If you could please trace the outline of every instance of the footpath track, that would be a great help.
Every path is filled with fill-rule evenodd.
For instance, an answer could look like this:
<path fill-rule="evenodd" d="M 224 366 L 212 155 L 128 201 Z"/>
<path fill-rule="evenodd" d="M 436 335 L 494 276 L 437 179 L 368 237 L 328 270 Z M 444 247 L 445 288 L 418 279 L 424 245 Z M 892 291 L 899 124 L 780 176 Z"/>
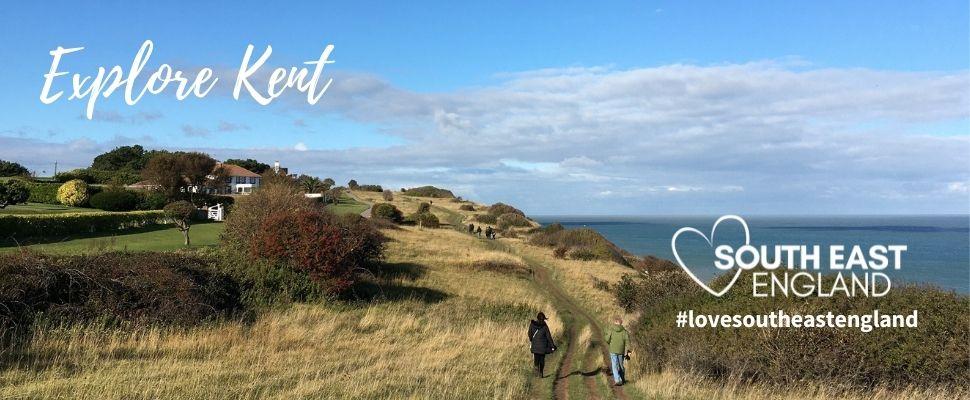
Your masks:
<path fill-rule="evenodd" d="M 559 366 L 554 373 L 553 398 L 557 400 L 568 400 L 572 392 L 578 395 L 576 400 L 589 399 L 615 399 L 626 400 L 627 396 L 622 387 L 612 385 L 609 356 L 606 347 L 602 344 L 603 332 L 596 319 L 561 288 L 551 275 L 550 269 L 541 263 L 517 252 L 515 248 L 495 240 L 487 240 L 486 245 L 492 248 L 519 255 L 532 271 L 533 279 L 539 289 L 543 291 L 555 306 L 564 324 L 566 345 L 559 347 L 566 349 Z M 439 207 L 432 207 L 448 216 L 447 221 L 460 231 L 465 219 L 461 214 Z M 591 330 L 591 335 L 588 345 L 580 342 L 580 332 L 587 327 Z M 582 382 L 571 386 L 577 379 Z M 599 357 L 600 363 L 596 362 Z"/>

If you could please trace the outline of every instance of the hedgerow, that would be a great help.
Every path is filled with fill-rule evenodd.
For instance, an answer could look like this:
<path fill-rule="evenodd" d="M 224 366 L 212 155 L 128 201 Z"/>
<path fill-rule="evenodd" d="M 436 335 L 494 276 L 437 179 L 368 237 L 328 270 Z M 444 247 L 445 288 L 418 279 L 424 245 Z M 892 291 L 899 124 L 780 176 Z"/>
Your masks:
<path fill-rule="evenodd" d="M 130 211 L 136 209 L 139 203 L 139 196 L 132 192 L 124 190 L 105 190 L 90 197 L 89 204 L 92 208 L 100 209 L 106 211 Z"/>
<path fill-rule="evenodd" d="M 6 337 L 28 331 L 36 318 L 41 315 L 47 320 L 58 323 L 80 322 L 97 320 L 112 323 L 126 322 L 140 324 L 192 324 L 231 313 L 240 306 L 238 288 L 229 277 L 214 270 L 204 258 L 176 253 L 109 253 L 79 256 L 54 256 L 25 252 L 0 255 L 0 318 L 0 336 Z"/>
<path fill-rule="evenodd" d="M 12 236 L 17 238 L 48 237 L 111 231 L 164 223 L 166 219 L 161 211 L 132 211 L 130 212 L 100 212 L 26 215 L 0 215 L 0 231 L 6 236 Z"/>
<path fill-rule="evenodd" d="M 57 183 L 56 184 L 48 183 L 33 183 L 28 186 L 29 194 L 28 202 L 48 204 L 60 204 L 57 198 L 58 190 L 61 184 Z"/>

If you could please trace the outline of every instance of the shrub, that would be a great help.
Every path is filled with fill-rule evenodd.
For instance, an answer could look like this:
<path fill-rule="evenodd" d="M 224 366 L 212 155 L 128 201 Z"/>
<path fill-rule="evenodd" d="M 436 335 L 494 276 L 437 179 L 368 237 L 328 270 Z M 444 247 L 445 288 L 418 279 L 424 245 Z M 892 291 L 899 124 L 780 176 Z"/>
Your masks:
<path fill-rule="evenodd" d="M 213 269 L 205 259 L 190 255 L 173 253 L 109 253 L 81 256 L 51 256 L 26 252 L 0 255 L 0 304 L 4 304 L 4 312 L 0 313 L 0 331 L 8 335 L 26 331 L 38 316 L 57 323 L 66 323 L 97 320 L 112 322 L 179 324 L 190 324 L 229 314 L 239 307 L 239 292 L 231 279 Z"/>
<path fill-rule="evenodd" d="M 581 247 L 572 249 L 569 253 L 569 257 L 576 260 L 589 261 L 595 260 L 599 258 L 597 254 L 591 249 L 587 247 Z"/>
<path fill-rule="evenodd" d="M 384 190 L 382 194 L 382 198 L 386 201 L 393 201 L 394 195 L 393 197 L 393 193 L 389 190 Z"/>
<path fill-rule="evenodd" d="M 509 213 L 518 214 L 522 216 L 525 216 L 524 212 L 510 205 L 502 203 L 496 203 L 487 208 L 488 213 L 497 217 L 501 215 Z"/>
<path fill-rule="evenodd" d="M 475 211 L 475 209 L 473 205 L 469 204 L 464 204 L 459 207 L 459 210 L 466 211 Z"/>
<path fill-rule="evenodd" d="M 426 213 L 430 212 L 431 206 L 430 204 L 426 202 L 421 202 L 423 203 L 420 203 L 416 212 L 417 213 Z"/>
<path fill-rule="evenodd" d="M 295 302 L 303 302 L 316 301 L 326 298 L 327 294 L 323 287 L 312 280 L 306 272 L 294 269 L 287 263 L 270 260 L 254 259 L 247 254 L 227 247 L 212 247 L 194 251 L 198 253 L 211 253 L 211 257 L 216 264 L 218 270 L 226 273 L 235 281 L 239 288 L 240 300 L 244 305 L 246 310 L 256 310 L 260 308 Z"/>
<path fill-rule="evenodd" d="M 359 185 L 355 190 L 374 192 L 383 192 L 384 189 L 379 185 Z"/>
<path fill-rule="evenodd" d="M 255 232 L 269 215 L 286 211 L 294 211 L 314 210 L 318 209 L 319 203 L 305 197 L 301 189 L 293 185 L 277 184 L 270 184 L 261 187 L 250 195 L 240 197 L 233 207 L 224 224 L 223 242 L 237 249 L 248 248 Z"/>
<path fill-rule="evenodd" d="M 505 230 L 511 227 L 528 227 L 532 226 L 531 222 L 522 215 L 513 213 L 506 213 L 498 217 L 497 221 L 497 225 L 500 230 Z"/>
<path fill-rule="evenodd" d="M 88 185 L 82 180 L 75 179 L 67 182 L 60 186 L 58 190 L 57 198 L 60 203 L 69 206 L 80 206 L 85 204 L 88 200 Z"/>
<path fill-rule="evenodd" d="M 826 385 L 871 388 L 878 386 L 890 388 L 945 386 L 966 388 L 970 383 L 967 367 L 970 362 L 970 299 L 966 296 L 926 286 L 896 286 L 884 297 L 774 297 L 756 298 L 751 296 L 751 273 L 743 273 L 731 290 L 718 298 L 704 291 L 681 270 L 660 272 L 636 278 L 624 277 L 614 290 L 621 305 L 631 312 L 642 311 L 646 317 L 634 323 L 631 340 L 635 354 L 641 354 L 641 370 L 654 371 L 666 368 L 696 372 L 715 379 L 736 379 L 785 385 L 805 381 L 822 382 Z M 867 313 L 877 309 L 882 314 L 911 314 L 913 310 L 919 310 L 919 327 L 915 329 L 877 328 L 865 334 L 857 328 L 750 329 L 678 329 L 672 322 L 679 311 L 691 309 L 697 314 L 764 314 L 779 309 L 791 314 L 846 314 Z M 731 277 L 722 274 L 714 284 L 718 287 Z M 829 276 L 823 286 L 830 287 L 832 283 Z"/>
<path fill-rule="evenodd" d="M 140 192 L 135 192 L 139 198 L 139 202 L 136 209 L 143 210 L 161 210 L 166 205 L 168 200 L 166 195 L 164 193 L 156 191 L 144 191 Z"/>
<path fill-rule="evenodd" d="M 563 246 L 559 246 L 554 249 L 553 254 L 554 257 L 560 259 L 564 259 L 569 249 L 568 247 Z"/>
<path fill-rule="evenodd" d="M 5 181 L 0 181 L 0 209 L 4 208 L 8 205 L 12 205 L 24 203 L 28 200 L 30 194 L 26 183 L 18 179 L 12 179 Z"/>
<path fill-rule="evenodd" d="M 437 228 L 440 226 L 440 222 L 437 216 L 432 213 L 428 211 L 420 212 L 413 214 L 408 217 L 408 221 L 409 221 L 419 226 L 427 228 Z"/>
<path fill-rule="evenodd" d="M 529 243 L 542 246 L 568 248 L 570 252 L 570 257 L 583 260 L 596 259 L 607 261 L 613 261 L 623 265 L 629 266 L 629 262 L 625 258 L 621 249 L 594 230 L 589 228 L 569 229 L 558 229 L 562 227 L 554 228 L 550 227 L 533 234 Z"/>
<path fill-rule="evenodd" d="M 394 222 L 399 223 L 403 221 L 403 214 L 398 208 L 393 205 L 389 203 L 379 203 L 381 204 L 374 205 L 372 209 L 372 216 L 375 218 L 380 218 Z"/>
<path fill-rule="evenodd" d="M 406 192 L 410 196 L 421 197 L 444 198 L 452 198 L 456 196 L 450 191 L 445 189 L 437 188 L 433 186 L 420 186 L 422 187 L 411 188 L 406 190 L 402 189 L 402 192 Z"/>
<path fill-rule="evenodd" d="M 307 273 L 312 279 L 320 284 L 331 294 L 339 294 L 352 285 L 357 269 L 369 267 L 382 256 L 384 237 L 359 215 L 336 216 L 330 213 L 317 210 L 290 210 L 276 212 L 266 217 L 260 224 L 249 244 L 250 255 L 260 258 L 285 262 L 297 270 Z"/>
<path fill-rule="evenodd" d="M 89 201 L 91 207 L 107 211 L 129 211 L 133 210 L 138 206 L 139 200 L 138 195 L 129 191 L 116 189 L 103 191 L 92 196 Z"/>
<path fill-rule="evenodd" d="M 111 231 L 164 223 L 165 217 L 161 211 L 133 211 L 124 213 L 112 212 L 70 213 L 56 214 L 18 215 L 0 215 L 0 232 L 21 238 L 40 237 L 53 237 L 77 234 Z"/>
<path fill-rule="evenodd" d="M 48 204 L 61 204 L 57 198 L 57 195 L 60 184 L 38 183 L 33 183 L 28 186 L 29 194 L 28 202 Z"/>
<path fill-rule="evenodd" d="M 475 216 L 475 220 L 482 223 L 489 224 L 496 224 L 497 220 L 497 216 L 490 214 L 479 214 Z"/>

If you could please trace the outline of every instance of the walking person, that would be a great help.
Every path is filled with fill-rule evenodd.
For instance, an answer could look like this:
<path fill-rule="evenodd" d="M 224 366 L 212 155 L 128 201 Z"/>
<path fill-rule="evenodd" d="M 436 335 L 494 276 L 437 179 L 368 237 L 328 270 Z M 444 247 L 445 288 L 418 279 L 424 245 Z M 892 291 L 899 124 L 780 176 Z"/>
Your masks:
<path fill-rule="evenodd" d="M 546 317 L 543 312 L 539 312 L 534 320 L 530 321 L 528 333 L 531 346 L 531 351 L 534 356 L 534 366 L 539 377 L 544 378 L 545 355 L 555 351 L 556 347 L 549 329 L 546 323 Z"/>
<path fill-rule="evenodd" d="M 604 336 L 604 340 L 608 345 L 608 349 L 610 354 L 611 366 L 615 385 L 620 386 L 625 382 L 625 369 L 623 363 L 627 353 L 626 349 L 629 343 L 629 335 L 623 326 L 623 319 L 619 316 L 615 316 L 613 325 L 608 328 L 607 332 Z"/>

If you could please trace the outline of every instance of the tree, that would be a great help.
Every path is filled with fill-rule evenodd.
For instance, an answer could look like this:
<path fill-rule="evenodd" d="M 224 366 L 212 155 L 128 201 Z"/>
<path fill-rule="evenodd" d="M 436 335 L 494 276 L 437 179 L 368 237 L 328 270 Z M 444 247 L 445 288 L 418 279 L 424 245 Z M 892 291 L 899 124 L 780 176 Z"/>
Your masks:
<path fill-rule="evenodd" d="M 67 182 L 61 185 L 58 190 L 57 197 L 58 201 L 63 204 L 69 206 L 78 206 L 82 205 L 88 201 L 88 185 L 83 181 L 75 179 Z"/>
<path fill-rule="evenodd" d="M 197 211 L 196 207 L 190 202 L 182 200 L 171 203 L 165 206 L 163 210 L 165 215 L 172 220 L 184 237 L 184 246 L 190 246 L 189 230 L 191 225 L 191 221 Z"/>
<path fill-rule="evenodd" d="M 322 181 L 318 178 L 311 176 L 305 175 L 301 175 L 296 179 L 305 193 L 319 193 L 326 190 Z"/>
<path fill-rule="evenodd" d="M 383 191 L 383 199 L 386 201 L 393 201 L 393 193 L 389 189 Z"/>
<path fill-rule="evenodd" d="M 95 157 L 91 165 L 91 169 L 106 171 L 117 171 L 121 170 L 138 171 L 143 169 L 154 152 L 146 152 L 144 148 L 138 144 L 131 146 L 121 146 Z"/>
<path fill-rule="evenodd" d="M 274 171 L 275 170 L 270 169 L 262 174 L 261 179 L 261 186 L 274 185 L 287 185 L 295 187 L 299 187 L 298 183 L 295 179 L 288 175 Z"/>
<path fill-rule="evenodd" d="M 0 182 L 0 209 L 4 208 L 8 205 L 13 205 L 27 202 L 30 194 L 27 185 L 23 182 L 17 179 L 12 179 L 5 182 Z"/>
<path fill-rule="evenodd" d="M 331 188 L 336 185 L 336 183 L 334 179 L 328 177 L 323 180 L 323 184 L 327 186 L 329 190 L 330 187 Z"/>
<path fill-rule="evenodd" d="M 175 153 L 158 153 L 150 159 L 142 172 L 142 177 L 155 185 L 159 186 L 160 190 L 172 199 L 177 197 L 181 189 L 188 187 L 203 187 L 209 184 L 217 184 L 218 179 L 210 179 L 210 177 L 220 175 L 216 168 L 216 161 L 206 154 L 194 152 L 177 152 Z"/>
<path fill-rule="evenodd" d="M 229 159 L 223 162 L 227 164 L 237 165 L 257 174 L 263 175 L 267 171 L 271 169 L 271 166 L 267 164 L 259 162 L 253 159 Z"/>
<path fill-rule="evenodd" d="M 0 160 L 0 177 L 21 176 L 29 176 L 29 172 L 27 168 L 18 163 Z"/>
<path fill-rule="evenodd" d="M 354 179 L 351 179 L 348 183 L 348 188 L 351 190 L 356 190 L 359 186 L 358 182 Z"/>
<path fill-rule="evenodd" d="M 151 158 L 142 172 L 142 178 L 159 187 L 159 190 L 165 194 L 170 199 L 174 198 L 178 193 L 179 189 L 185 185 L 181 172 L 182 167 L 180 157 L 174 153 L 160 153 Z"/>
<path fill-rule="evenodd" d="M 188 152 L 179 154 L 181 160 L 182 174 L 189 185 L 199 187 L 205 186 L 210 177 L 216 169 L 217 163 L 213 158 L 206 154 L 197 152 Z"/>

